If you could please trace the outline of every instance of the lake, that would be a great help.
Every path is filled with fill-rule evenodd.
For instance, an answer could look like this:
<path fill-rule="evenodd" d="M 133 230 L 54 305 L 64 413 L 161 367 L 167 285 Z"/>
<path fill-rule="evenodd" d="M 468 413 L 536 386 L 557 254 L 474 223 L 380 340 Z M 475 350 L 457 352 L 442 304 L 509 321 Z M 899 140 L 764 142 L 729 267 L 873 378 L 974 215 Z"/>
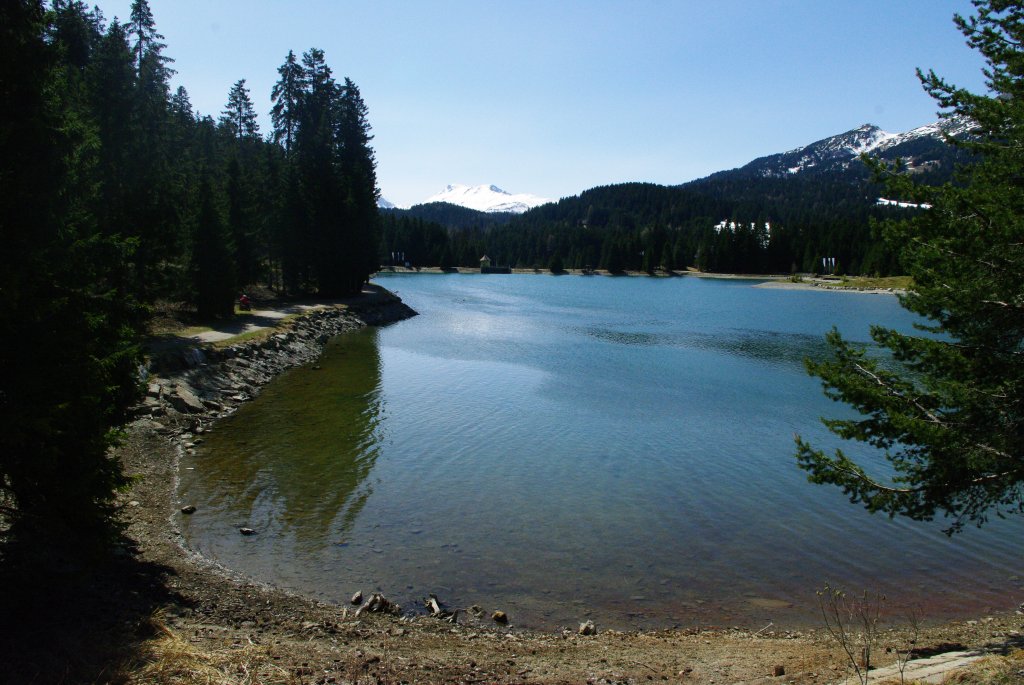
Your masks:
<path fill-rule="evenodd" d="M 932 618 L 952 618 L 1012 607 L 1020 600 L 1022 520 L 996 520 L 948 539 L 941 522 L 917 523 L 868 514 L 831 487 L 811 485 L 795 464 L 793 436 L 797 432 L 818 446 L 840 445 L 817 418 L 848 415 L 850 410 L 825 398 L 819 382 L 805 373 L 802 360 L 827 354 L 822 337 L 834 324 L 851 340 L 866 341 L 873 322 L 908 330 L 914 322 L 893 296 L 758 288 L 751 281 L 523 275 L 381 275 L 376 282 L 398 293 L 421 316 L 386 327 L 344 335 L 332 341 L 318 366 L 288 371 L 233 416 L 218 423 L 195 455 L 182 458 L 181 499 L 199 508 L 181 523 L 188 542 L 203 554 L 249 576 L 341 604 L 355 591 L 380 591 L 410 610 L 431 592 L 448 606 L 506 610 L 514 624 L 550 630 L 591 618 L 601 627 L 632 628 L 723 625 L 803 625 L 817 622 L 816 591 L 826 583 L 886 593 L 894 613 L 913 606 Z M 843 448 L 868 463 L 880 464 L 879 456 L 854 443 Z M 238 535 L 242 525 L 259 531 L 252 537 Z"/>

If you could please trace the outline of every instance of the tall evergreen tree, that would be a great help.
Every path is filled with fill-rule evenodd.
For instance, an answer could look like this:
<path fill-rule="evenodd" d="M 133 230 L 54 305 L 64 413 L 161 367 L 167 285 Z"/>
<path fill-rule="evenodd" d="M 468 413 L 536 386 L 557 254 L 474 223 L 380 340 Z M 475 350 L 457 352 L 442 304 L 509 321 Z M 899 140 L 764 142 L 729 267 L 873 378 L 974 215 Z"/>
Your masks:
<path fill-rule="evenodd" d="M 135 270 L 136 288 L 148 298 L 174 293 L 176 284 L 184 279 L 186 266 L 181 258 L 186 252 L 184 245 L 188 237 L 179 210 L 184 205 L 183 188 L 177 181 L 176 165 L 181 161 L 171 148 L 172 136 L 170 102 L 170 79 L 174 71 L 167 66 L 172 60 L 163 54 L 162 36 L 156 32 L 153 16 L 146 0 L 133 0 L 132 19 L 129 25 L 137 71 L 131 123 L 131 134 L 126 163 L 130 175 L 129 196 L 127 208 L 128 234 L 139 238 Z"/>
<path fill-rule="evenodd" d="M 133 125 L 135 117 L 135 73 L 125 28 L 115 20 L 101 38 L 87 69 L 87 78 L 91 113 L 96 126 L 99 143 L 98 181 L 102 200 L 96 208 L 97 217 L 101 227 L 110 234 L 134 235 L 129 213 L 129 194 L 133 183 L 131 156 L 134 136 Z"/>
<path fill-rule="evenodd" d="M 339 170 L 345 184 L 345 235 L 346 249 L 345 270 L 348 278 L 342 287 L 348 292 L 359 292 L 362 286 L 379 267 L 377 250 L 380 232 L 377 202 L 379 195 L 376 185 L 376 161 L 370 143 L 373 137 L 368 119 L 368 110 L 358 88 L 350 79 L 346 78 L 338 105 L 337 137 L 340 148 Z"/>
<path fill-rule="evenodd" d="M 273 104 L 271 112 L 271 117 L 274 129 L 273 134 L 274 142 L 283 145 L 286 153 L 290 153 L 299 124 L 299 111 L 303 92 L 303 70 L 293 51 L 289 51 L 285 62 L 278 70 L 280 78 L 275 84 L 272 90 L 271 96 Z"/>
<path fill-rule="evenodd" d="M 240 140 L 246 138 L 252 139 L 258 137 L 259 129 L 254 108 L 248 90 L 245 86 L 246 79 L 241 79 L 235 83 L 229 92 L 227 105 L 223 111 L 220 122 L 232 135 Z"/>
<path fill-rule="evenodd" d="M 184 86 L 179 86 L 170 100 L 169 109 L 172 127 L 176 128 L 177 138 L 173 146 L 180 152 L 185 150 L 189 143 L 189 134 L 193 131 L 196 121 L 189 95 Z"/>
<path fill-rule="evenodd" d="M 821 377 L 828 396 L 854 406 L 864 417 L 856 420 L 826 420 L 826 425 L 841 438 L 862 441 L 882 451 L 890 466 L 887 472 L 857 464 L 840 450 L 831 456 L 798 438 L 798 460 L 812 482 L 834 484 L 869 510 L 927 520 L 939 513 L 952 519 L 947 532 L 959 531 L 967 522 L 983 523 L 989 515 L 1024 512 L 1024 293 L 1024 148 L 1024 13 L 1018 3 L 1005 0 L 976 0 L 977 15 L 967 20 L 957 15 L 955 23 L 987 62 L 989 95 L 978 95 L 953 86 L 932 73 L 918 73 L 927 91 L 951 114 L 964 115 L 977 124 L 973 138 L 958 143 L 980 156 L 981 162 L 962 171 L 961 184 L 932 188 L 915 185 L 905 176 L 893 178 L 894 189 L 933 207 L 912 220 L 887 224 L 885 234 L 915 282 L 901 304 L 929 321 L 928 336 L 903 334 L 883 327 L 872 328 L 872 339 L 891 354 L 896 367 L 844 341 L 836 331 L 827 337 L 835 355 L 830 361 L 808 364 L 810 371 Z"/>
<path fill-rule="evenodd" d="M 220 128 L 233 139 L 228 152 L 226 194 L 228 213 L 228 223 L 235 248 L 235 262 L 237 274 L 242 284 L 251 284 L 256 279 L 260 257 L 258 244 L 262 242 L 259 235 L 258 209 L 255 197 L 254 181 L 260 159 L 255 150 L 260 142 L 255 112 L 248 91 L 245 87 L 245 79 L 240 79 L 230 90 L 226 107 L 220 119 Z"/>
<path fill-rule="evenodd" d="M 53 17 L 50 34 L 62 53 L 62 62 L 79 71 L 84 71 L 90 61 L 95 48 L 103 31 L 101 17 L 98 13 L 98 9 L 94 12 L 81 0 L 55 0 L 52 4 Z"/>
<path fill-rule="evenodd" d="M 136 71 L 141 75 L 147 54 L 161 54 L 166 45 L 161 42 L 165 37 L 157 32 L 152 11 L 147 0 L 133 0 L 130 11 L 130 19 L 128 24 L 129 32 L 133 39 L 132 47 Z M 164 57 L 163 62 L 174 61 Z"/>
<path fill-rule="evenodd" d="M 306 210 L 305 214 L 308 224 L 306 248 L 312 277 L 318 292 L 336 296 L 342 289 L 339 283 L 343 277 L 338 267 L 342 260 L 343 240 L 341 233 L 344 221 L 341 210 L 345 198 L 341 188 L 336 159 L 334 115 L 337 111 L 338 87 L 327 64 L 322 50 L 313 48 L 303 54 L 303 95 L 300 110 L 300 123 L 295 142 L 294 155 Z"/>

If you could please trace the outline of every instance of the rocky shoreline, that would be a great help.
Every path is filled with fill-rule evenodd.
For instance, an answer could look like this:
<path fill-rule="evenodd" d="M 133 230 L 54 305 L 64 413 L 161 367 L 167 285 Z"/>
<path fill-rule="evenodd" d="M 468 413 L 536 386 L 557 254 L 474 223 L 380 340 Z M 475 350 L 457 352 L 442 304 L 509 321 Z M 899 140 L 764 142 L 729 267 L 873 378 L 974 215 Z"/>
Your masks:
<path fill-rule="evenodd" d="M 164 349 L 149 361 L 146 396 L 135 414 L 157 418 L 173 413 L 189 416 L 196 426 L 227 416 L 258 394 L 261 387 L 285 370 L 315 361 L 332 337 L 367 326 L 388 324 L 415 316 L 416 312 L 386 290 L 376 289 L 372 300 L 364 304 L 348 304 L 321 308 L 282 324 L 266 339 L 249 341 L 227 346 L 181 344 Z"/>

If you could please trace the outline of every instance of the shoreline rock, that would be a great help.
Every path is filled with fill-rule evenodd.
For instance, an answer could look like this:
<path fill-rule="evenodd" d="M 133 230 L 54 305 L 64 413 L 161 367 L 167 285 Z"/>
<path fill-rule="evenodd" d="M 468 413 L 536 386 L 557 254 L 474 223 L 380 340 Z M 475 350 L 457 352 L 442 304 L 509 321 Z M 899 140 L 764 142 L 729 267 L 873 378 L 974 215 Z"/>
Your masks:
<path fill-rule="evenodd" d="M 158 353 L 150 360 L 147 393 L 135 410 L 136 417 L 160 418 L 172 414 L 186 416 L 192 431 L 233 413 L 240 405 L 256 397 L 264 386 L 285 370 L 317 361 L 330 340 L 337 335 L 369 326 L 385 325 L 409 318 L 418 314 L 387 290 L 382 290 L 369 302 L 321 308 L 283 324 L 265 339 L 248 341 L 225 347 L 218 347 L 211 344 L 184 344 Z"/>

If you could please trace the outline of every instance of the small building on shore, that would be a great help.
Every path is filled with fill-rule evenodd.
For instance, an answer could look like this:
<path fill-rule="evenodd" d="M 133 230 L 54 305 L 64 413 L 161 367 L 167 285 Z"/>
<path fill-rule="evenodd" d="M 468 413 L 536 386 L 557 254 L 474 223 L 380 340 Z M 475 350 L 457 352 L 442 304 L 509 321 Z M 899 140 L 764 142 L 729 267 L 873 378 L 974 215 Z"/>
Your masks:
<path fill-rule="evenodd" d="M 511 268 L 507 266 L 497 266 L 492 264 L 492 260 L 485 254 L 480 260 L 480 272 L 484 274 L 511 274 Z"/>

